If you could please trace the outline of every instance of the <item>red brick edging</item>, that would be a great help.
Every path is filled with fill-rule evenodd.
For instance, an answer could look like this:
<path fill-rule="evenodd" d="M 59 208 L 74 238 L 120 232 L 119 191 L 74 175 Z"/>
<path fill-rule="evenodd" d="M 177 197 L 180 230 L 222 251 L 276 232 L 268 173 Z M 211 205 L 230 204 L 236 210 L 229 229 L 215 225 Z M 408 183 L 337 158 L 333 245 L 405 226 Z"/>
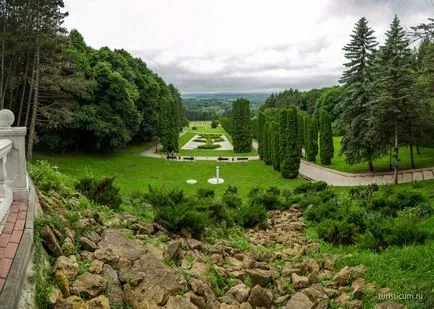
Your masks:
<path fill-rule="evenodd" d="M 11 267 L 14 258 L 25 228 L 28 206 L 26 201 L 14 201 L 9 211 L 6 222 L 3 229 L 0 234 L 0 292 L 1 292 L 5 283 Z"/>

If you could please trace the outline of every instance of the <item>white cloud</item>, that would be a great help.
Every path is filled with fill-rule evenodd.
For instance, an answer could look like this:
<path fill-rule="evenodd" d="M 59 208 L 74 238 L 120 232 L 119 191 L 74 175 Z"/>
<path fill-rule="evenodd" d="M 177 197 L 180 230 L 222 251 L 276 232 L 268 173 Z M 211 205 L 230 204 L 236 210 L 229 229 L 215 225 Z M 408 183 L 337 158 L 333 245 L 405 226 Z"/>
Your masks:
<path fill-rule="evenodd" d="M 173 83 L 183 91 L 227 91 L 287 88 L 291 87 L 308 88 L 335 84 L 340 76 L 344 60 L 342 48 L 347 42 L 355 22 L 362 16 L 366 16 L 380 41 L 384 39 L 384 34 L 396 12 L 407 27 L 423 22 L 434 13 L 434 6 L 431 0 L 303 0 L 136 0 L 65 0 L 66 8 L 70 13 L 65 25 L 69 28 L 77 28 L 83 35 L 88 44 L 96 48 L 107 46 L 114 48 L 123 48 L 140 57 L 167 81 Z"/>

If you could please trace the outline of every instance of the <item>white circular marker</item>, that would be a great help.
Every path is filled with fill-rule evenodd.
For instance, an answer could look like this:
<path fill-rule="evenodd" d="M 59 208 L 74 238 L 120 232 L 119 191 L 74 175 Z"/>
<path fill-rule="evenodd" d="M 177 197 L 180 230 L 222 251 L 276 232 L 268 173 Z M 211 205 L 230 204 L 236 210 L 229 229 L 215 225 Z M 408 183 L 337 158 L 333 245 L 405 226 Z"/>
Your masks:
<path fill-rule="evenodd" d="M 196 184 L 197 182 L 197 180 L 192 179 L 185 181 L 189 184 Z"/>
<path fill-rule="evenodd" d="M 212 178 L 208 179 L 208 182 L 211 184 L 220 184 L 224 183 L 224 179 L 222 178 Z"/>

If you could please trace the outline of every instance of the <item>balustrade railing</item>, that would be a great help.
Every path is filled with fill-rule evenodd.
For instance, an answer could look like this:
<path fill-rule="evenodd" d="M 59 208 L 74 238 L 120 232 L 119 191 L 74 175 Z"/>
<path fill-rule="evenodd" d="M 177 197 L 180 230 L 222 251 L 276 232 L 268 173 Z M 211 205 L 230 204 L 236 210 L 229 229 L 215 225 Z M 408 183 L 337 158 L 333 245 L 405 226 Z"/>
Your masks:
<path fill-rule="evenodd" d="M 14 115 L 10 110 L 4 109 L 0 111 L 0 223 L 8 211 L 13 200 L 28 200 L 29 187 L 26 169 L 25 146 L 25 137 L 27 130 L 25 127 L 11 127 L 15 119 Z"/>

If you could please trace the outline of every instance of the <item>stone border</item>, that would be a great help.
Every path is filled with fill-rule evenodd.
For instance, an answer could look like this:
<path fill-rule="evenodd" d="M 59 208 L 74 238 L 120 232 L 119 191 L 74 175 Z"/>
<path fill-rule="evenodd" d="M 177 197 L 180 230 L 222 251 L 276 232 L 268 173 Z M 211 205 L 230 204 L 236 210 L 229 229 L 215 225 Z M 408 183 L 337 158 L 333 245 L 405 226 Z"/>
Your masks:
<path fill-rule="evenodd" d="M 19 301 L 20 296 L 27 274 L 28 266 L 32 256 L 34 241 L 33 235 L 34 233 L 34 229 L 35 207 L 38 202 L 36 191 L 32 183 L 30 183 L 30 190 L 27 208 L 27 213 L 25 227 L 23 234 L 15 255 L 6 280 L 0 295 L 0 309 L 9 309 L 16 308 Z"/>

